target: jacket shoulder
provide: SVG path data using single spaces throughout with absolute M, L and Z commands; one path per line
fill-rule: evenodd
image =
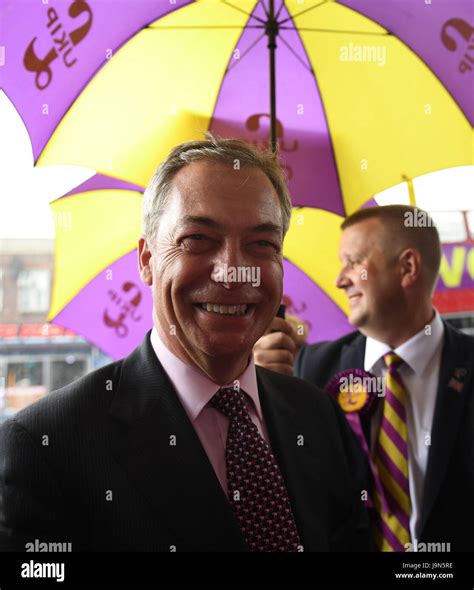
M 451 339 L 456 342 L 459 342 L 466 350 L 471 352 L 474 351 L 474 335 L 468 334 L 456 328 L 450 324 L 448 322 L 444 321 L 445 328 L 447 337 Z
M 359 331 L 354 331 L 336 340 L 330 341 L 324 341 L 313 344 L 306 344 L 301 347 L 300 354 L 306 355 L 317 356 L 317 355 L 324 356 L 324 355 L 339 351 L 346 345 L 351 344 L 359 339 L 363 340 L 364 338 Z
M 360 332 L 356 331 L 346 335 L 336 340 L 303 345 L 298 352 L 295 362 L 295 374 L 304 379 L 306 379 L 322 387 L 334 373 L 338 371 L 339 364 L 342 350 L 347 346 L 364 346 L 365 342 L 365 338 Z
M 108 408 L 119 381 L 123 359 L 108 364 L 93 371 L 65 386 L 47 394 L 41 399 L 22 410 L 4 423 L 14 422 L 18 423 L 31 432 L 41 432 L 47 427 L 70 428 L 73 424 L 84 425 L 84 421 L 92 422 L 97 417 L 101 417 Z

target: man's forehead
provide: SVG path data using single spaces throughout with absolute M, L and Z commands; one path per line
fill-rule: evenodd
M 369 251 L 374 246 L 377 240 L 379 225 L 366 222 L 373 221 L 378 222 L 378 220 L 371 220 L 365 220 L 345 228 L 342 232 L 340 243 L 340 251 L 349 254 L 353 252 Z
M 193 182 L 200 181 L 196 186 L 205 186 L 210 183 L 213 184 L 228 184 L 238 188 L 247 183 L 250 179 L 254 181 L 257 180 L 267 185 L 270 190 L 274 189 L 270 180 L 264 172 L 258 166 L 250 165 L 236 161 L 233 163 L 210 159 L 203 159 L 190 162 L 181 168 L 174 176 L 171 185 L 175 184 L 185 186 Z
M 269 231 L 273 229 L 270 225 L 277 226 L 282 232 L 282 214 L 278 196 L 269 178 L 259 168 L 251 167 L 236 172 L 231 165 L 210 161 L 197 161 L 187 165 L 176 174 L 171 184 L 168 196 L 167 209 L 170 214 L 173 210 L 177 225 L 201 224 L 211 227 L 239 224 L 246 228 L 266 224 Z
M 181 216 L 177 223 L 177 229 L 184 228 L 191 226 L 201 226 L 220 231 L 225 231 L 228 229 L 226 223 L 213 216 L 188 214 Z M 251 219 L 253 220 L 245 220 L 245 229 L 256 232 L 263 233 L 268 233 L 281 234 L 281 224 L 275 223 L 275 220 L 262 218 L 261 220 Z
M 368 242 L 369 241 L 378 239 L 381 234 L 383 234 L 383 225 L 379 218 L 369 218 L 357 222 L 344 229 L 341 236 L 344 237 L 348 240 L 358 241 L 359 240 Z

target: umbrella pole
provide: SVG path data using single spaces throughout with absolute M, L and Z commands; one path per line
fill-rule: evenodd
M 417 203 L 416 204 L 416 199 L 414 187 L 413 180 L 405 175 L 402 175 L 403 180 L 407 183 L 409 196 L 409 201 L 411 206 L 416 207 Z
M 277 47 L 276 40 L 278 33 L 278 24 L 275 18 L 274 5 L 274 0 L 269 0 L 268 20 L 266 24 L 266 31 L 268 38 L 268 43 L 270 63 L 270 144 L 272 153 L 276 153 L 277 145 L 276 120 L 276 70 L 275 66 L 276 48 Z

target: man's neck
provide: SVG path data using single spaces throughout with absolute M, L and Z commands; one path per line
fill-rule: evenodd
M 388 345 L 393 350 L 405 343 L 431 323 L 435 315 L 435 310 L 431 307 L 425 310 L 421 313 L 404 318 L 390 326 L 374 330 L 369 328 L 361 327 L 360 332 L 366 336 Z
M 216 357 L 212 357 L 194 350 L 188 352 L 175 338 L 170 341 L 163 332 L 160 326 L 155 324 L 155 328 L 161 341 L 168 349 L 173 354 L 184 363 L 200 371 L 216 384 L 221 386 L 233 384 L 242 374 L 247 367 L 249 362 L 251 353 L 237 356 L 235 354 Z

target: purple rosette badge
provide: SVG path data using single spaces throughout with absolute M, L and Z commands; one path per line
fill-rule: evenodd
M 329 393 L 334 397 L 343 411 L 347 414 L 353 413 L 364 414 L 370 413 L 373 409 L 376 400 L 383 395 L 383 381 L 372 374 L 357 368 L 354 368 L 345 370 L 334 375 L 324 388 Z

